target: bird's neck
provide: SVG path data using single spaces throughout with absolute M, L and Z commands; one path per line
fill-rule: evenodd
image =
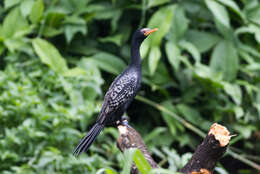
M 141 68 L 141 62 L 142 62 L 140 54 L 140 50 L 141 42 L 138 42 L 132 41 L 131 46 L 131 60 L 130 65 L 133 66 L 140 68 Z

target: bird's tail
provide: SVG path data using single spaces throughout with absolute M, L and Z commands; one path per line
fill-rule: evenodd
M 75 149 L 74 148 L 73 154 L 77 156 L 84 151 L 86 152 L 88 150 L 90 146 L 96 138 L 100 133 L 101 131 L 104 127 L 105 126 L 99 123 L 96 123 L 87 134 L 80 142 Z

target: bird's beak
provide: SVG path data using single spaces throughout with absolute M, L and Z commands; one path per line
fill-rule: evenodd
M 153 32 L 154 32 L 158 30 L 158 28 L 153 28 L 155 29 L 149 29 L 144 32 L 144 35 L 147 36 L 151 34 Z

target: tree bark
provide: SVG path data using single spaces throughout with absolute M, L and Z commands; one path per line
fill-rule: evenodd
M 225 127 L 218 124 L 214 123 L 211 127 L 206 137 L 202 143 L 197 148 L 191 159 L 180 171 L 185 174 L 212 174 L 217 162 L 222 156 L 226 150 L 231 137 L 229 131 Z M 120 135 L 119 135 L 117 142 L 118 147 L 123 153 L 126 149 L 133 148 L 137 148 L 141 151 L 148 162 L 152 168 L 157 168 L 159 167 L 153 159 L 150 154 L 146 146 L 139 133 L 135 129 L 128 125 L 127 121 L 124 121 L 117 126 Z M 133 164 L 131 168 L 131 174 L 140 174 L 136 166 Z
M 212 174 L 215 167 L 217 162 L 222 156 L 226 150 L 228 144 L 230 139 L 230 134 L 228 130 L 224 127 L 220 125 L 215 123 L 211 127 L 208 134 L 202 143 L 197 148 L 191 159 L 180 171 L 185 174 Z
M 152 168 L 158 168 L 158 166 L 149 153 L 149 152 L 145 144 L 140 135 L 135 129 L 128 125 L 128 124 L 125 120 L 124 123 L 117 126 L 120 134 L 117 141 L 117 145 L 119 149 L 123 152 L 127 149 L 132 148 L 138 148 L 142 153 Z M 140 174 L 136 166 L 137 165 L 132 165 L 131 170 L 131 174 Z

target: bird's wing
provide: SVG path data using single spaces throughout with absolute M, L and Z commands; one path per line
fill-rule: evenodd
M 124 75 L 120 77 L 120 76 L 113 82 L 109 89 L 104 98 L 104 102 L 98 118 L 97 121 L 101 123 L 103 123 L 106 119 L 106 117 L 117 111 L 121 106 L 127 103 L 127 101 L 133 97 L 135 90 L 135 89 L 137 86 L 137 76 L 132 74 L 126 75 L 128 74 L 124 74 Z

